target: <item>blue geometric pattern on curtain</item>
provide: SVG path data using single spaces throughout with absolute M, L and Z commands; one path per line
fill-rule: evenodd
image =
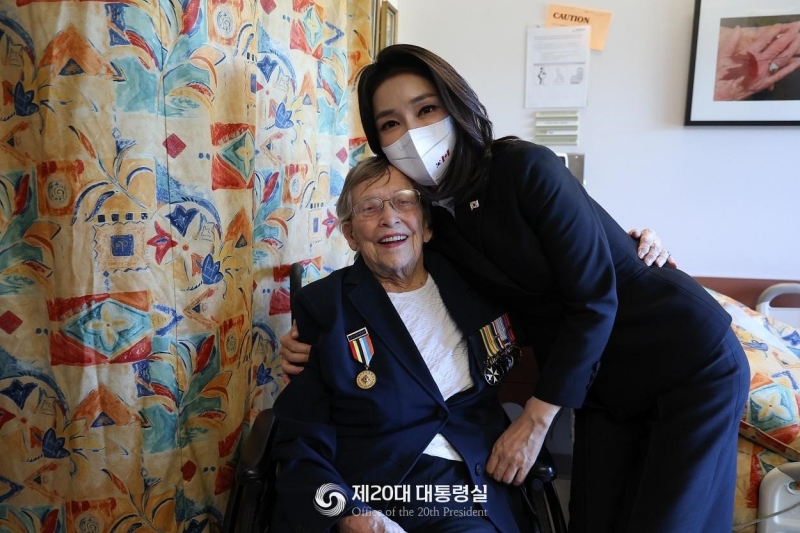
M 257 412 L 270 405 L 282 386 L 276 340 L 288 327 L 288 264 L 303 260 L 308 280 L 322 276 L 352 259 L 336 227 L 335 202 L 350 164 L 365 153 L 363 134 L 354 126 L 352 80 L 356 70 L 370 58 L 372 3 L 368 0 L 165 0 L 85 1 L 20 0 L 0 6 L 0 449 L 0 530 L 13 532 L 212 531 L 221 522 L 242 439 Z

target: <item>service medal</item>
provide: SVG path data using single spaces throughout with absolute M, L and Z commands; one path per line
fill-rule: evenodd
M 364 370 L 359 373 L 356 379 L 356 383 L 360 388 L 365 390 L 369 389 L 375 385 L 377 379 L 375 373 L 369 370 Z
M 483 375 L 487 384 L 491 386 L 497 386 L 508 373 L 520 360 L 520 350 L 515 342 L 515 338 L 508 315 L 504 314 L 496 319 L 491 323 L 481 328 L 480 333 L 483 341 L 487 356 L 484 362 L 485 366 Z
M 377 380 L 375 373 L 369 369 L 374 352 L 373 346 L 367 329 L 365 327 L 346 335 L 348 340 L 353 358 L 364 365 L 365 369 L 358 374 L 356 378 L 356 384 L 362 389 L 366 390 L 374 386 Z

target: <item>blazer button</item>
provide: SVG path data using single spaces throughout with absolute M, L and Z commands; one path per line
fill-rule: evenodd
M 479 476 L 482 475 L 483 471 L 483 465 L 480 463 L 476 463 L 475 466 L 474 471 L 475 469 L 475 474 Z
M 441 420 L 445 420 L 447 417 L 447 411 L 443 408 L 439 407 L 436 412 L 436 416 Z

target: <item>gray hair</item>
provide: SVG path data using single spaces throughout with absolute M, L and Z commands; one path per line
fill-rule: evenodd
M 362 160 L 352 167 L 345 178 L 343 187 L 336 205 L 336 212 L 339 227 L 352 219 L 353 199 L 353 191 L 358 185 L 369 181 L 373 183 L 384 177 L 388 178 L 390 163 L 385 157 L 373 156 Z M 427 225 L 430 220 L 430 207 L 425 197 L 421 196 L 421 204 L 423 212 L 423 220 Z M 421 190 L 417 184 L 410 180 L 415 190 Z

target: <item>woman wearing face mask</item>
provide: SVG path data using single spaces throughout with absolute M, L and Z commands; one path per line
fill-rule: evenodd
M 519 484 L 536 458 L 551 423 L 561 406 L 576 408 L 575 447 L 570 502 L 571 532 L 728 532 L 732 523 L 737 428 L 748 386 L 749 370 L 743 351 L 730 327 L 730 316 L 689 276 L 675 268 L 649 268 L 639 260 L 635 243 L 588 194 L 550 150 L 515 138 L 495 139 L 484 107 L 465 80 L 445 61 L 423 48 L 397 44 L 385 49 L 360 73 L 358 91 L 361 118 L 371 149 L 428 190 L 442 207 L 435 208 L 431 246 L 445 254 L 471 285 L 515 311 L 518 328 L 524 329 L 541 368 L 540 378 L 522 414 L 496 442 L 486 469 L 498 480 Z

